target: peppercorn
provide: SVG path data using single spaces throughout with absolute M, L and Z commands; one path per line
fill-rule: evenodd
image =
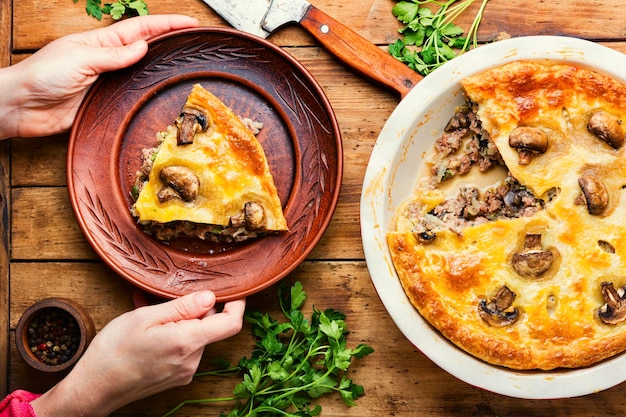
M 80 340 L 80 329 L 75 319 L 68 313 L 62 309 L 51 307 L 43 310 L 32 319 L 28 329 L 28 338 L 30 350 L 33 354 L 40 362 L 51 365 L 58 365 L 67 362 L 77 351 Z

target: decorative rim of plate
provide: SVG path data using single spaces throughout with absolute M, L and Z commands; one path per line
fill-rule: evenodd
M 452 344 L 419 315 L 403 291 L 388 251 L 385 235 L 397 206 L 409 197 L 415 178 L 406 179 L 402 191 L 394 190 L 393 184 L 402 180 L 399 176 L 402 167 L 407 165 L 407 155 L 411 152 L 426 151 L 432 143 L 420 143 L 417 137 L 420 129 L 428 130 L 429 122 L 440 116 L 438 130 L 452 113 L 450 107 L 455 100 L 462 104 L 460 81 L 470 75 L 516 60 L 543 60 L 568 62 L 587 67 L 626 83 L 626 73 L 622 70 L 626 65 L 626 56 L 615 50 L 592 42 L 575 38 L 556 36 L 530 36 L 505 40 L 482 46 L 456 58 L 427 76 L 409 92 L 390 116 L 376 142 L 365 173 L 360 208 L 362 238 L 367 265 L 373 283 L 385 307 L 398 328 L 413 345 L 440 367 L 457 378 L 469 384 L 498 394 L 527 399 L 550 399 L 580 396 L 600 391 L 622 383 L 626 378 L 622 371 L 626 365 L 626 354 L 621 354 L 586 368 L 549 371 L 518 371 L 491 365 L 474 357 Z M 441 117 L 436 110 L 447 107 Z M 424 135 L 432 138 L 430 130 Z
M 117 273 L 140 288 L 159 296 L 171 298 L 201 289 L 212 289 L 220 302 L 244 297 L 260 291 L 283 278 L 303 261 L 318 243 L 330 222 L 338 200 L 343 174 L 343 153 L 340 129 L 331 106 L 320 85 L 301 63 L 279 47 L 263 39 L 233 29 L 204 27 L 177 31 L 151 39 L 146 57 L 133 67 L 102 75 L 84 99 L 71 132 L 67 160 L 67 179 L 70 201 L 80 227 L 90 244 L 103 261 Z M 266 236 L 231 250 L 212 253 L 197 252 L 198 243 L 180 247 L 168 246 L 146 235 L 138 226 L 130 213 L 130 199 L 127 184 L 141 164 L 124 161 L 124 150 L 129 148 L 141 149 L 137 143 L 146 139 L 129 138 L 135 114 L 147 115 L 153 109 L 165 106 L 159 97 L 176 97 L 176 115 L 184 99 L 180 92 L 200 79 L 224 89 L 233 87 L 231 97 L 242 94 L 246 100 L 236 105 L 252 107 L 258 101 L 275 126 L 263 119 L 265 129 L 281 133 L 272 137 L 269 146 L 287 154 L 267 155 L 290 167 L 280 170 L 290 172 L 281 198 L 290 230 L 283 234 Z M 139 161 L 140 151 L 131 157 Z

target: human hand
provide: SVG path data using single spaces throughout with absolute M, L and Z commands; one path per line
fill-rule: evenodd
M 101 73 L 127 67 L 137 62 L 144 56 L 148 49 L 146 40 L 167 32 L 198 25 L 197 19 L 180 15 L 153 15 L 130 18 L 106 27 L 65 36 L 50 43 L 27 59 L 13 66 L 0 69 L 0 91 L 4 92 L 0 98 L 0 139 L 11 137 L 29 137 L 46 136 L 66 131 L 71 127 L 80 104 L 89 88 Z
M 245 300 L 226 302 L 221 313 L 216 310 L 214 294 L 208 290 L 190 294 L 162 304 L 138 308 L 115 319 L 102 329 L 93 340 L 86 352 L 66 378 L 31 404 L 38 417 L 50 417 L 62 415 L 66 417 L 98 417 L 107 415 L 129 403 L 174 387 L 188 384 L 196 371 L 206 345 L 225 339 L 238 333 L 242 328 Z

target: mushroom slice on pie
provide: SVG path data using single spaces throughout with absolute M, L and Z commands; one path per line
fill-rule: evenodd
M 147 232 L 162 240 L 168 240 L 181 236 L 197 237 L 217 241 L 241 241 L 271 232 L 280 232 L 288 229 L 278 194 L 263 148 L 254 134 L 243 120 L 211 93 L 199 85 L 195 84 L 178 117 L 162 135 L 162 142 L 155 148 L 144 152 L 144 166 L 149 165 L 138 178 L 139 192 L 132 210 Z

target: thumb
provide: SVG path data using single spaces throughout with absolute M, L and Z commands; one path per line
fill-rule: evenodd
M 102 47 L 94 50 L 90 60 L 88 64 L 95 74 L 121 69 L 132 65 L 140 60 L 147 53 L 148 47 L 146 40 L 138 40 L 130 44 L 122 46 L 108 47 Z
M 203 317 L 209 311 L 214 307 L 216 300 L 214 293 L 211 291 L 201 291 L 182 296 L 178 298 L 161 304 L 146 307 L 143 309 L 150 310 L 149 313 L 153 320 L 163 323 L 194 319 Z

